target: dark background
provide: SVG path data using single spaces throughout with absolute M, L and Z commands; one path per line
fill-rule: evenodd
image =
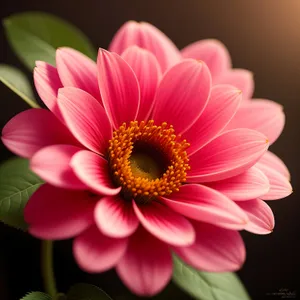
M 255 97 L 268 98 L 276 101 L 284 106 L 287 119 L 284 133 L 271 149 L 285 161 L 291 172 L 295 193 L 286 200 L 269 202 L 276 216 L 275 232 L 267 236 L 260 236 L 247 233 L 243 234 L 247 247 L 247 261 L 239 274 L 253 299 L 283 299 L 271 293 L 276 293 L 281 289 L 286 289 L 297 294 L 296 299 L 300 299 L 300 202 L 298 188 L 298 176 L 300 169 L 298 154 L 300 119 L 300 0 L 282 0 L 218 0 L 184 0 L 180 1 L 170 0 L 147 1 L 105 0 L 53 0 L 49 1 L 33 0 L 2 0 L 0 6 L 1 19 L 13 13 L 31 10 L 37 10 L 52 13 L 74 23 L 86 33 L 96 47 L 106 47 L 119 26 L 129 19 L 148 21 L 162 30 L 181 48 L 194 41 L 205 38 L 216 38 L 221 40 L 228 48 L 232 56 L 234 66 L 249 69 L 254 72 L 256 84 Z M 39 270 L 39 242 L 23 233 L 0 224 L 0 300 L 18 299 L 30 290 L 43 290 Z M 83 281 L 97 284 L 117 299 L 123 299 L 126 290 L 117 278 L 114 271 L 96 276 L 87 275 L 79 270 L 72 259 L 70 241 L 55 243 L 55 263 L 59 289 L 64 293 L 72 283 Z M 3 85 L 0 85 L 0 128 L 15 114 L 27 108 L 24 102 Z M 0 62 L 20 67 L 25 70 L 12 52 L 1 28 L 0 33 Z M 185 299 L 183 294 L 176 290 L 170 295 L 164 294 L 164 299 Z M 0 160 L 3 160 L 11 155 L 1 144 Z M 26 72 L 30 79 L 31 74 Z

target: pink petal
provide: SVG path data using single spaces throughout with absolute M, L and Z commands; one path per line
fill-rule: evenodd
M 114 267 L 122 257 L 126 251 L 127 243 L 127 239 L 117 239 L 108 237 L 102 234 L 96 226 L 92 226 L 75 239 L 73 245 L 73 253 L 76 260 L 79 266 L 85 271 L 91 273 L 97 273 L 106 271 Z
M 281 105 L 269 100 L 254 100 L 243 103 L 234 117 L 230 123 L 227 129 L 242 128 L 247 128 L 251 129 L 256 130 L 264 134 L 269 140 L 271 144 L 279 137 L 284 127 L 285 121 L 285 116 Z
M 220 75 L 225 71 L 231 68 L 231 59 L 228 51 L 226 47 L 220 41 L 212 39 L 207 39 L 205 40 L 198 41 L 189 45 L 181 50 L 182 56 L 185 58 L 192 58 L 204 61 L 207 65 L 210 70 L 213 79 Z
M 56 53 L 56 61 L 58 73 L 62 83 L 64 87 L 75 87 L 84 90 L 90 94 L 100 102 L 101 102 L 101 99 L 97 79 L 97 67 L 96 63 L 89 58 L 83 54 L 76 50 L 71 48 L 64 47 L 58 49 Z
M 170 195 L 169 198 L 161 197 L 161 201 L 175 211 L 189 218 L 217 225 L 218 226 L 230 229 L 243 229 L 248 220 L 246 214 L 231 200 L 222 194 L 208 187 L 196 184 L 188 184 L 181 186 L 179 191 Z
M 188 247 L 176 247 L 175 251 L 185 262 L 193 267 L 202 271 L 215 272 L 222 272 L 235 271 L 241 268 L 245 260 L 246 254 L 244 243 L 240 235 L 237 231 L 223 229 L 215 226 L 203 223 L 194 223 L 196 231 L 196 240 L 194 244 Z
M 132 205 L 132 203 L 125 200 L 118 196 L 113 197 L 104 197 L 97 203 L 95 211 L 95 220 L 98 227 L 105 235 L 116 238 L 126 237 L 132 234 L 137 228 L 139 224 L 139 221 L 134 212 Z
M 152 234 L 163 241 L 169 244 L 176 246 L 185 246 L 190 245 L 194 242 L 195 234 L 194 230 L 192 226 L 189 221 L 179 214 L 175 213 L 170 209 L 163 205 L 157 202 L 153 202 L 148 205 L 137 205 L 133 200 L 133 207 L 136 214 L 142 225 Z
M 250 71 L 242 69 L 231 69 L 216 78 L 214 82 L 216 84 L 229 84 L 234 86 L 241 90 L 242 90 L 244 99 L 251 99 L 254 91 L 254 84 L 253 75 Z
M 108 146 L 108 142 L 112 136 L 112 129 L 104 109 L 98 101 L 89 94 L 82 90 L 70 87 L 68 88 L 63 88 L 59 90 L 58 101 L 59 107 L 62 113 L 68 127 L 77 139 L 85 146 L 96 153 L 105 154 Z
M 152 117 L 156 124 L 161 124 L 164 122 L 174 126 L 177 134 L 179 134 L 185 131 L 194 124 L 201 114 L 207 103 L 211 88 L 211 76 L 205 63 L 190 59 L 186 59 L 168 70 L 164 75 L 160 83 L 156 94 L 154 107 Z
M 238 109 L 242 96 L 240 91 L 233 87 L 228 85 L 217 85 L 212 88 L 210 97 L 208 103 L 203 112 L 197 120 L 182 136 L 191 144 L 187 151 L 190 155 L 192 154 L 201 148 L 211 140 L 216 137 L 219 132 L 228 124 Z
M 70 145 L 52 145 L 41 149 L 35 153 L 31 160 L 30 165 L 31 169 L 44 180 L 53 185 L 59 187 L 69 189 L 86 189 L 86 185 L 81 182 L 75 174 L 70 165 L 70 162 L 73 155 L 82 149 L 78 147 Z
M 98 53 L 98 80 L 104 107 L 111 122 L 116 129 L 125 122 L 135 121 L 139 109 L 140 101 L 140 96 L 139 85 L 136 76 L 131 68 L 120 56 L 115 53 L 111 53 L 101 48 Z
M 160 292 L 167 284 L 170 281 L 172 273 L 172 260 L 170 251 L 167 245 L 152 236 L 140 227 L 139 229 L 130 239 L 127 251 L 123 257 L 117 265 L 116 270 L 119 276 L 129 289 L 134 293 L 141 296 L 152 296 Z
M 274 169 L 286 177 L 290 180 L 290 173 L 287 167 L 281 159 L 273 153 L 269 151 L 266 151 L 264 155 L 260 158 L 259 163 L 265 165 Z
M 191 156 L 189 162 L 191 169 L 188 173 L 187 182 L 208 182 L 226 179 L 240 174 L 248 169 L 255 164 L 268 148 L 268 140 L 264 135 L 256 131 L 248 129 L 238 129 L 229 131 L 223 133 L 209 143 Z
M 270 187 L 269 192 L 262 196 L 260 198 L 264 200 L 276 200 L 284 198 L 288 196 L 293 192 L 292 187 L 287 177 L 278 172 L 276 169 L 260 163 L 257 163 L 256 166 L 257 167 L 267 176 L 270 184 Z
M 92 152 L 85 150 L 82 151 L 78 152 L 72 157 L 71 164 L 76 175 L 88 186 L 96 192 L 101 194 L 110 196 L 115 195 L 119 193 L 122 187 L 114 187 L 109 174 L 108 163 L 105 159 L 98 155 Z
M 86 192 L 82 191 L 71 191 L 54 187 L 48 184 L 43 184 L 32 196 L 29 200 L 25 208 L 24 213 L 25 220 L 29 225 L 29 232 L 36 237 L 44 239 L 65 239 L 73 237 L 79 234 L 87 228 L 93 223 L 93 212 L 95 204 L 95 200 Z
M 43 147 L 55 144 L 69 144 L 78 145 L 78 143 L 68 130 L 51 112 L 44 109 L 30 109 L 20 113 L 11 119 L 5 126 L 2 131 L 2 141 L 9 150 L 22 157 L 30 158 L 32 155 Z
M 249 220 L 248 224 L 246 225 L 245 230 L 257 234 L 268 234 L 272 232 L 274 228 L 275 224 L 274 217 L 273 213 L 270 207 L 263 201 L 258 199 L 253 199 L 255 200 L 243 201 L 237 204 L 247 213 Z
M 129 21 L 124 24 L 115 35 L 109 47 L 110 51 L 120 54 L 127 48 L 134 45 L 138 46 L 147 50 L 153 53 L 156 57 L 163 71 L 164 71 L 171 66 L 180 61 L 181 58 L 180 53 L 172 41 L 163 33 L 151 24 L 144 22 L 138 23 L 133 21 Z
M 50 111 L 51 110 L 60 120 L 62 117 L 57 104 L 57 99 L 58 89 L 62 87 L 62 83 L 61 82 L 56 68 L 49 64 L 41 61 L 37 61 L 36 66 L 34 70 L 34 83 L 38 94 Z
M 132 46 L 123 51 L 122 57 L 131 67 L 137 77 L 139 83 L 140 89 L 140 105 L 137 117 L 137 121 L 147 120 L 152 110 L 154 103 L 154 97 L 159 80 L 161 76 L 161 72 L 160 67 L 154 55 L 150 52 L 136 46 Z
M 240 201 L 253 199 L 261 196 L 265 194 L 269 191 L 270 186 L 269 181 L 265 174 L 256 167 L 252 167 L 244 172 L 238 175 L 219 181 L 209 183 L 208 186 L 220 192 L 225 195 L 232 200 L 236 201 Z

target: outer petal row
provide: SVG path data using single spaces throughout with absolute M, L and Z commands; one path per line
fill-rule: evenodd
M 231 67 L 231 59 L 229 53 L 227 49 L 220 41 L 211 39 L 204 40 L 198 41 L 187 46 L 181 50 L 181 53 L 184 58 L 193 58 L 199 60 L 201 60 L 205 62 L 209 68 L 212 75 L 213 81 L 220 75 Z
M 8 149 L 20 156 L 28 158 L 32 157 L 37 151 L 46 146 L 57 144 L 62 144 L 79 145 L 79 144 L 66 127 L 49 111 L 42 109 L 30 109 L 20 113 L 11 119 L 5 126 L 2 131 L 2 141 Z
M 214 272 L 235 271 L 239 269 L 245 261 L 246 253 L 244 244 L 240 234 L 236 231 L 220 228 L 209 224 L 201 223 L 193 223 L 196 231 L 196 241 L 192 246 L 186 247 L 176 247 L 175 252 L 187 263 L 200 270 Z
M 249 221 L 246 225 L 245 229 L 250 232 L 257 234 L 268 234 L 272 232 L 275 224 L 274 217 L 273 213 L 270 207 L 262 200 L 258 199 L 253 199 L 255 200 L 243 201 L 237 203 L 246 213 L 248 215 Z
M 221 227 L 238 230 L 243 229 L 248 221 L 247 215 L 231 200 L 222 194 L 208 187 L 198 184 L 187 184 L 182 186 L 178 192 L 171 194 L 169 198 L 165 197 L 161 197 L 161 201 L 175 211 L 189 218 L 208 223 L 214 224 Z
M 135 45 L 145 49 L 153 53 L 156 57 L 163 71 L 164 71 L 171 66 L 176 63 L 180 61 L 181 57 L 179 51 L 170 39 L 154 26 L 148 23 L 144 22 L 138 23 L 133 21 L 129 21 L 123 25 L 115 35 L 109 47 L 110 51 L 120 54 L 129 47 Z
M 227 179 L 222 180 L 209 183 L 207 185 L 216 190 L 217 190 L 228 197 L 232 200 L 237 201 L 241 201 L 253 199 L 262 196 L 268 192 L 270 188 L 269 180 L 265 174 L 256 167 L 252 167 L 246 171 L 236 176 L 231 177 Z
M 64 239 L 73 237 L 84 231 L 86 229 L 94 222 L 93 217 L 93 213 L 95 205 L 95 201 L 87 192 L 81 191 L 70 191 L 54 187 L 48 184 L 45 184 L 32 195 L 25 208 L 24 214 L 25 220 L 29 225 L 29 232 L 36 237 L 46 239 Z
M 189 182 L 209 182 L 222 180 L 239 174 L 245 171 L 255 164 L 266 151 L 269 143 L 266 137 L 260 133 L 256 131 L 248 129 L 236 129 L 230 131 L 224 132 L 198 151 L 193 154 L 190 158 L 190 163 L 191 169 L 188 173 L 187 180 Z
M 268 100 L 258 99 L 253 100 L 242 104 L 234 117 L 228 125 L 227 129 L 240 128 L 247 128 L 251 129 L 256 130 L 264 134 L 269 140 L 271 145 L 279 137 L 284 127 L 285 121 L 285 117 L 282 106 L 272 101 Z

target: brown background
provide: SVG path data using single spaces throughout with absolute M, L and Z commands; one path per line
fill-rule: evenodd
M 286 126 L 283 134 L 272 148 L 287 164 L 291 171 L 295 193 L 287 199 L 270 203 L 276 217 L 276 227 L 274 233 L 265 237 L 244 233 L 248 254 L 247 261 L 239 274 L 254 300 L 267 299 L 282 299 L 277 295 L 269 295 L 281 289 L 297 292 L 296 299 L 300 298 L 300 202 L 298 188 L 299 184 L 300 164 L 298 154 L 300 119 L 300 1 L 296 0 L 212 0 L 208 1 L 192 0 L 127 1 L 123 0 L 53 0 L 49 1 L 33 0 L 20 1 L 2 0 L 0 6 L 1 18 L 20 11 L 37 10 L 49 12 L 64 18 L 75 24 L 87 34 L 95 46 L 107 47 L 110 40 L 120 25 L 129 19 L 149 21 L 162 30 L 181 48 L 193 41 L 205 38 L 218 38 L 226 44 L 232 54 L 234 66 L 250 69 L 254 72 L 256 83 L 255 96 L 272 99 L 284 105 L 287 118 Z M 0 224 L 0 299 L 18 299 L 28 291 L 42 289 L 41 280 L 39 276 L 39 242 L 24 234 Z M 60 291 L 65 291 L 71 283 L 82 281 L 89 281 L 99 285 L 112 295 L 120 295 L 115 299 L 122 299 L 121 295 L 126 291 L 113 272 L 98 276 L 88 276 L 78 270 L 69 254 L 71 250 L 69 242 L 59 242 L 56 246 L 56 269 Z M 0 128 L 14 115 L 27 108 L 21 100 L 4 86 L 0 84 Z M 23 68 L 12 52 L 1 28 L 0 33 L 0 62 L 17 66 Z M 1 144 L 1 161 L 11 155 Z M 164 299 L 184 299 L 183 294 L 176 293 L 172 296 L 164 296 Z

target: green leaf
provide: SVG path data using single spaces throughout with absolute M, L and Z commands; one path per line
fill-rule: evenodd
M 7 161 L 0 165 L 0 221 L 17 228 L 25 230 L 27 229 L 27 225 L 24 220 L 23 214 L 23 210 L 28 200 L 35 190 L 43 183 L 41 179 L 29 170 L 27 159 L 15 158 Z
M 247 292 L 238 277 L 233 273 L 216 273 L 202 272 L 198 271 L 183 263 L 178 257 L 174 256 L 173 281 L 182 289 L 190 295 L 196 299 L 201 300 L 251 300 Z
M 35 61 L 40 60 L 45 61 L 55 66 L 55 51 L 58 47 L 67 46 L 76 49 L 85 54 L 93 59 L 96 57 L 96 52 L 88 39 L 81 31 L 71 24 L 55 16 L 41 12 L 28 12 L 11 15 L 4 20 L 4 25 L 8 39 L 13 49 L 23 63 L 31 70 L 35 67 Z
M 21 71 L 16 68 L 4 64 L 0 64 L 0 81 L 3 83 L 19 96 L 32 107 L 36 108 L 40 106 L 36 103 L 35 99 L 30 83 L 26 77 Z
M 67 294 L 67 300 L 112 300 L 106 293 L 99 288 L 91 284 L 79 283 L 70 288 L 69 292 Z
M 51 297 L 48 295 L 44 293 L 40 292 L 32 292 L 28 294 L 19 300 L 51 300 Z

